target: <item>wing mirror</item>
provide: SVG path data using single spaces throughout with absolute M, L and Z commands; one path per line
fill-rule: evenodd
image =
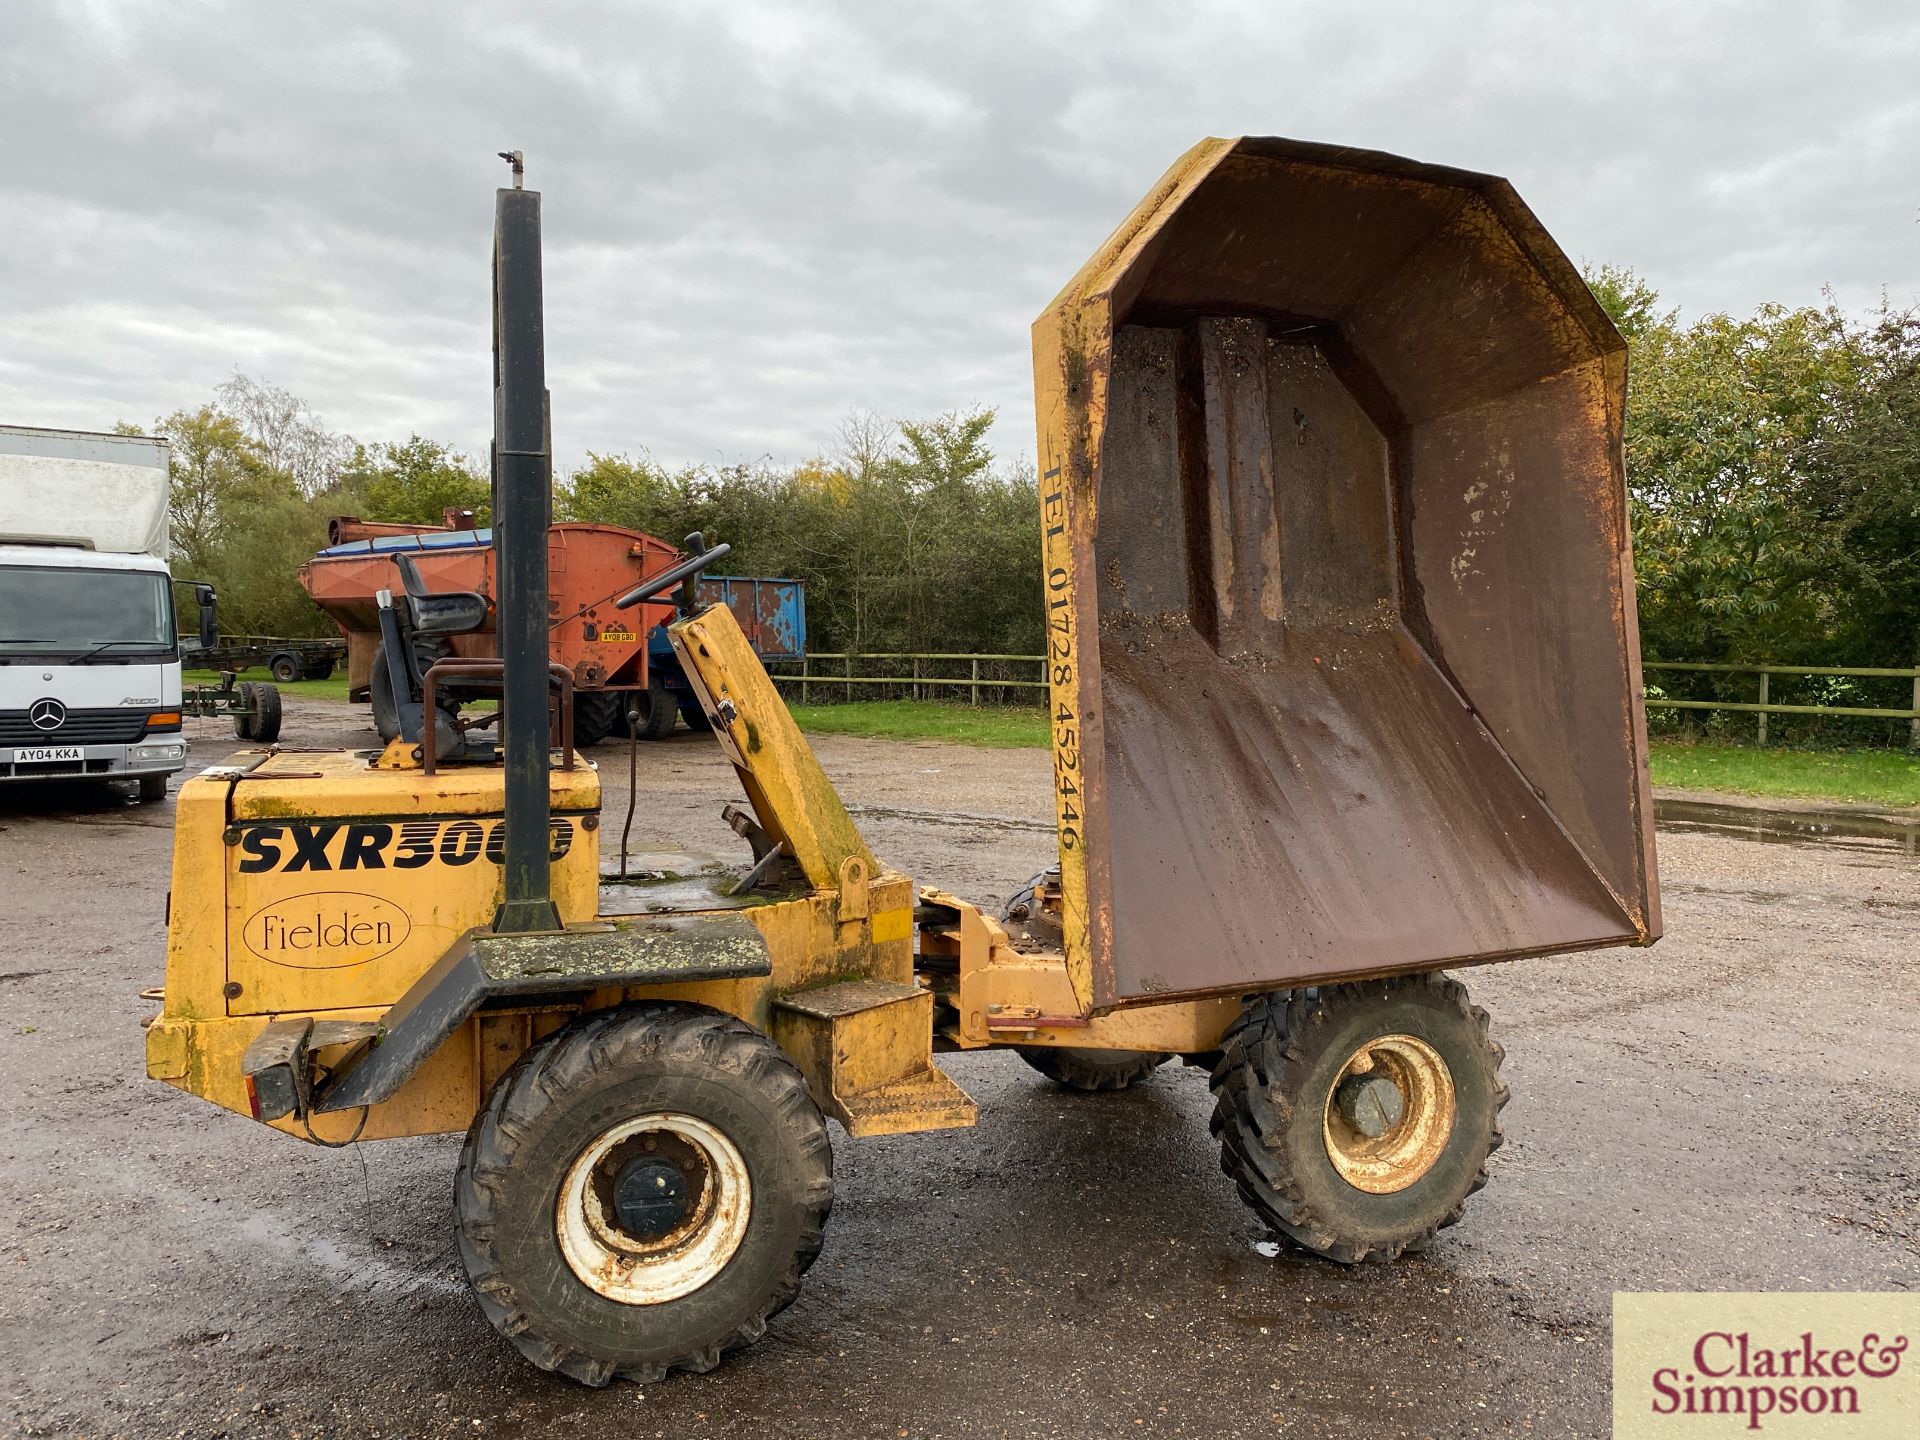
M 198 610 L 199 647 L 204 650 L 213 648 L 217 642 L 217 609 L 215 588 L 210 584 L 200 583 L 193 587 Z

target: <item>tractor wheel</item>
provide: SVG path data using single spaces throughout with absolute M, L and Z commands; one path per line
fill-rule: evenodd
M 323 656 L 306 664 L 302 672 L 302 678 L 309 680 L 324 680 L 331 677 L 336 666 L 333 659 Z
M 1144 1078 L 1172 1057 L 1167 1053 L 1043 1046 L 1018 1047 L 1021 1058 L 1034 1069 L 1056 1083 L 1075 1090 L 1094 1092 L 1124 1089 Z
M 237 707 L 233 713 L 233 726 L 236 737 L 242 739 L 254 739 L 254 706 L 253 694 L 255 686 L 253 682 L 239 682 L 235 688 Z
M 577 692 L 574 697 L 574 742 L 577 747 L 584 748 L 599 744 L 609 736 L 621 722 L 626 693 L 600 690 Z
M 142 804 L 156 803 L 165 800 L 168 787 L 166 774 L 146 775 L 138 777 L 138 802 Z
M 1488 1035 L 1488 1018 L 1457 980 L 1435 973 L 1254 996 L 1225 1035 L 1211 1081 L 1216 1103 L 1210 1127 L 1222 1146 L 1222 1167 L 1253 1211 L 1301 1247 L 1342 1263 L 1395 1258 L 1461 1218 L 1467 1198 L 1485 1184 L 1487 1158 L 1503 1141 L 1497 1114 L 1510 1095 L 1497 1070 L 1505 1053 Z
M 712 723 L 697 699 L 690 692 L 680 699 L 678 707 L 679 716 L 685 723 L 690 731 L 698 733 L 711 733 Z
M 597 1387 L 616 1377 L 651 1382 L 676 1369 L 710 1371 L 724 1354 L 760 1339 L 769 1318 L 791 1302 L 820 1248 L 832 1200 L 831 1148 L 824 1120 L 798 1071 L 771 1041 L 738 1019 L 699 1006 L 650 1002 L 590 1012 L 529 1050 L 502 1079 L 468 1133 L 458 1169 L 456 1207 L 460 1256 L 486 1317 L 535 1365 Z
M 664 740 L 673 733 L 677 717 L 676 701 L 662 679 L 651 675 L 648 688 L 644 695 L 634 695 L 633 700 L 639 715 L 637 728 L 640 738 L 652 741 Z
M 274 653 L 269 659 L 268 668 L 273 680 L 281 684 L 290 684 L 302 678 L 303 668 L 300 658 L 292 652 L 283 651 Z
M 373 653 L 369 678 L 369 701 L 376 729 L 384 743 L 390 741 L 400 734 L 400 724 L 382 644 L 377 644 Z M 436 661 L 452 653 L 450 645 L 443 639 L 430 637 L 415 641 L 416 659 L 422 674 Z M 441 705 L 450 719 L 457 712 L 457 705 L 451 708 Z

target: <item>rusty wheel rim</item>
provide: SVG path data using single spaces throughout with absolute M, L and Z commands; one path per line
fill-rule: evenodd
M 1322 1120 L 1326 1151 L 1337 1173 L 1353 1187 L 1371 1194 L 1392 1194 L 1413 1185 L 1431 1169 L 1445 1149 L 1452 1132 L 1455 1113 L 1455 1090 L 1450 1070 L 1438 1051 L 1424 1040 L 1404 1033 L 1369 1039 L 1348 1057 L 1328 1091 Z
M 628 1305 L 661 1304 L 694 1292 L 715 1279 L 734 1257 L 744 1239 L 751 1211 L 751 1181 L 742 1154 L 720 1130 L 695 1116 L 666 1112 L 632 1118 L 605 1131 L 580 1153 L 568 1170 L 556 1201 L 555 1224 L 560 1251 L 576 1278 L 603 1298 Z M 668 1198 L 654 1201 L 652 1210 L 642 1209 L 655 1189 Z M 637 1206 L 629 1202 L 629 1191 L 647 1192 Z

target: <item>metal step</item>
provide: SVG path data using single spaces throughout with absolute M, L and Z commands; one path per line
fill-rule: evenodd
M 855 1137 L 970 1127 L 977 1121 L 977 1107 L 964 1091 L 932 1063 L 932 994 L 914 985 L 861 979 L 790 994 L 775 1002 L 773 1038 L 801 1069 L 821 1107 Z

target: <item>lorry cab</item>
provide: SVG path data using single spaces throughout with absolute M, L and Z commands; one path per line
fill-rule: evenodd
M 167 445 L 154 438 L 0 427 L 0 781 L 74 779 L 133 780 L 145 801 L 164 797 L 167 776 L 184 767 L 180 649 L 167 555 Z

